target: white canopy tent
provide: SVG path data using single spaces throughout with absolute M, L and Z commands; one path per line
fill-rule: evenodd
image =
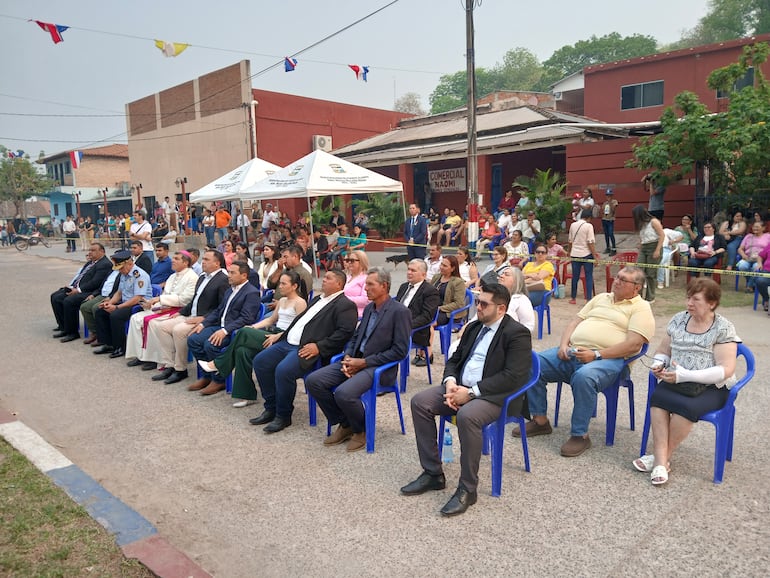
M 308 202 L 311 197 L 326 195 L 343 195 L 375 193 L 403 192 L 402 183 L 368 169 L 359 166 L 320 150 L 316 150 L 262 180 L 244 188 L 242 192 L 242 200 L 254 200 L 295 198 L 308 197 Z
M 280 167 L 271 163 L 258 158 L 254 158 L 192 193 L 189 198 L 191 202 L 212 202 L 230 200 L 242 200 L 242 193 L 245 188 L 280 170 Z
M 245 200 L 277 200 L 289 198 L 307 198 L 308 213 L 311 213 L 311 197 L 330 195 L 345 195 L 379 193 L 400 193 L 403 205 L 403 186 L 401 182 L 390 178 L 320 150 L 316 150 L 260 181 L 244 189 L 241 198 Z M 311 220 L 310 233 L 313 237 L 313 224 Z

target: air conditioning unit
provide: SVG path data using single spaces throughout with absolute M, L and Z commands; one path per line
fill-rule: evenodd
M 329 153 L 332 149 L 332 137 L 323 135 L 313 135 L 312 139 L 313 145 L 313 150 L 322 150 Z
M 561 101 L 563 98 L 562 92 L 558 91 L 553 92 L 554 101 Z

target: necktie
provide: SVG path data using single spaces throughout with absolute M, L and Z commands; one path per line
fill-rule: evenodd
M 468 360 L 472 357 L 476 349 L 481 341 L 488 332 L 491 331 L 491 328 L 484 326 L 479 332 L 468 355 Z
M 93 262 L 89 262 L 84 266 L 76 277 L 73 281 L 72 286 L 74 288 L 78 288 L 79 284 L 83 277 L 87 272 L 94 264 Z
M 400 301 L 401 303 L 405 303 L 407 299 L 407 298 L 414 287 L 414 285 L 410 284 L 409 283 L 407 290 L 402 297 Z

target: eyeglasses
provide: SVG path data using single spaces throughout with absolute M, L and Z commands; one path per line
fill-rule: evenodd
M 636 281 L 632 280 L 625 279 L 621 277 L 618 275 L 617 275 L 613 278 L 616 280 L 620 282 L 634 284 L 634 285 L 638 284 Z
M 535 254 L 547 254 L 547 251 L 541 250 L 537 250 L 536 249 Z
M 352 262 L 356 262 L 360 260 L 356 258 L 346 258 L 342 260 L 348 263 Z
M 483 300 L 476 298 L 475 303 L 476 307 L 482 309 L 487 307 L 488 306 L 493 305 L 493 302 L 489 301 L 481 301 Z

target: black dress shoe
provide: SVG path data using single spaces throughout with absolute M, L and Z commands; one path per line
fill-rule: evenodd
M 272 434 L 280 431 L 286 428 L 292 424 L 291 419 L 282 417 L 276 416 L 263 430 L 265 434 Z
M 115 350 L 112 346 L 106 345 L 101 345 L 93 350 L 93 353 L 98 355 L 103 354 L 111 353 Z
M 460 485 L 453 496 L 445 505 L 440 512 L 443 516 L 449 517 L 458 515 L 464 513 L 468 508 L 470 506 L 476 503 L 477 499 L 477 493 L 472 493 L 467 490 L 461 485 Z
M 166 384 L 171 384 L 179 382 L 189 377 L 187 369 L 180 371 L 173 371 L 164 382 Z
M 156 370 L 157 368 L 157 363 L 155 362 L 143 362 L 141 370 L 145 371 Z
M 68 335 L 66 332 L 60 330 L 53 334 L 52 338 L 58 339 L 62 338 Z
M 62 331 L 62 328 L 60 326 L 56 326 L 56 327 L 52 329 L 52 332 L 58 332 Z
M 253 425 L 258 425 L 267 424 L 273 421 L 275 417 L 275 411 L 265 410 L 259 416 L 250 419 L 249 423 Z
M 163 381 L 170 377 L 175 372 L 173 368 L 169 367 L 164 369 L 164 370 L 155 375 L 150 378 L 154 381 Z
M 117 348 L 108 356 L 111 358 L 116 358 L 121 357 L 125 355 L 125 351 L 121 348 Z
M 432 490 L 443 490 L 446 486 L 445 474 L 433 475 L 424 471 L 417 479 L 401 488 L 401 493 L 405 495 L 419 495 Z
M 62 338 L 60 340 L 61 343 L 67 343 L 72 341 L 79 340 L 80 338 L 79 334 L 68 334 L 70 335 L 66 335 Z
M 139 359 L 140 358 L 133 358 L 132 360 L 127 362 L 126 365 L 129 367 L 134 367 L 141 366 L 144 362 Z

